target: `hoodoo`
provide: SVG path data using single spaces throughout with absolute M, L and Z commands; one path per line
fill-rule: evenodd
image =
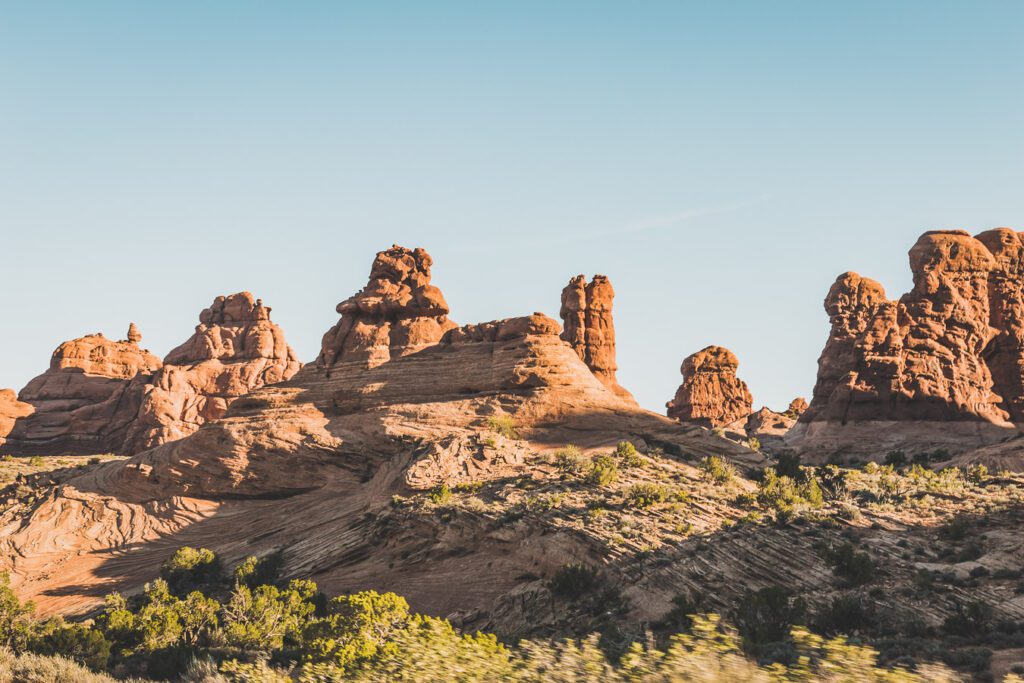
M 683 382 L 672 401 L 667 404 L 668 416 L 684 422 L 690 422 L 709 427 L 721 427 L 746 418 L 752 411 L 752 397 L 746 383 L 736 376 L 739 362 L 734 353 L 723 347 L 711 345 L 687 357 L 681 367 Z
M 560 338 L 568 342 L 587 366 L 602 383 L 614 392 L 626 399 L 633 400 L 631 394 L 619 385 L 616 378 L 617 369 L 614 322 L 612 312 L 613 301 L 615 294 L 609 279 L 603 275 L 595 275 L 588 285 L 584 275 L 580 274 L 573 278 L 562 291 L 560 313 L 564 328 Z

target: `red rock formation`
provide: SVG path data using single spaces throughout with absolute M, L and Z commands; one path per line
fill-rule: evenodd
M 560 314 L 564 327 L 561 338 L 569 343 L 580 357 L 603 384 L 620 396 L 632 400 L 632 395 L 618 384 L 616 377 L 617 370 L 614 325 L 612 311 L 614 292 L 610 281 L 605 275 L 596 275 L 588 285 L 584 275 L 580 274 L 573 278 L 562 292 Z
M 991 324 L 998 332 L 986 350 L 984 357 L 993 377 L 994 391 L 1004 399 L 1001 406 L 1009 414 L 1012 421 L 1018 423 L 1024 422 L 1024 236 L 1006 227 L 980 233 L 977 238 L 992 253 L 996 266 L 989 272 L 988 291 Z
M 16 454 L 76 455 L 119 451 L 141 396 L 128 391 L 131 381 L 138 376 L 147 376 L 162 367 L 160 359 L 138 346 L 135 341 L 112 341 L 97 333 L 63 343 L 54 351 L 49 369 L 28 383 L 19 394 L 19 399 L 31 405 L 35 412 L 19 419 L 11 430 L 6 448 Z M 140 338 L 136 329 L 133 336 Z
M 964 231 L 934 231 L 923 234 L 909 253 L 915 286 L 897 302 L 886 300 L 880 285 L 850 273 L 840 276 L 825 301 L 833 328 L 819 363 L 819 374 L 810 408 L 800 419 L 803 428 L 792 430 L 793 441 L 804 449 L 822 452 L 854 452 L 868 450 L 875 456 L 884 455 L 884 448 L 910 446 L 924 448 L 978 445 L 1003 438 L 1021 386 L 1021 344 L 1017 342 L 1021 305 L 1020 283 L 1021 243 L 1012 231 L 990 231 L 977 240 Z M 899 429 L 880 429 L 878 423 L 900 423 Z M 1005 387 L 1012 397 L 1004 403 L 998 391 Z M 942 424 L 974 422 L 976 426 L 946 427 Z M 995 382 L 989 364 L 997 369 Z
M 18 401 L 15 391 L 9 389 L 2 389 L 0 392 L 0 451 L 7 452 L 3 447 L 7 437 L 15 425 L 17 420 L 29 416 L 35 409 L 29 404 Z
M 324 335 L 317 366 L 329 368 L 341 361 L 365 361 L 373 365 L 411 353 L 438 342 L 443 334 L 457 325 L 447 318 L 449 308 L 439 289 L 430 284 L 430 271 L 432 260 L 425 250 L 394 246 L 390 249 L 378 253 L 372 266 L 368 284 L 359 293 L 339 303 L 336 309 L 342 318 Z
M 686 422 L 693 422 L 711 427 L 724 426 L 746 417 L 751 413 L 752 397 L 745 383 L 736 376 L 739 362 L 734 354 L 724 347 L 710 346 L 684 359 L 681 370 L 684 380 L 672 401 L 667 404 L 668 416 Z
M 791 401 L 785 413 L 787 415 L 794 418 L 797 418 L 805 412 L 809 408 L 807 401 L 802 397 L 797 397 Z
M 199 324 L 190 338 L 167 355 L 162 369 L 132 388 L 144 395 L 124 445 L 118 451 L 133 453 L 188 435 L 208 421 L 218 419 L 224 415 L 232 401 L 258 387 L 287 380 L 300 369 L 301 364 L 286 341 L 283 330 L 270 320 L 270 308 L 247 292 L 217 297 L 211 306 L 201 312 Z

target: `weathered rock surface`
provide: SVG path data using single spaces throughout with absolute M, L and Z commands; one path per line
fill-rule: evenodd
M 790 436 L 791 443 L 820 456 L 850 454 L 883 457 L 889 448 L 920 450 L 975 447 L 1000 440 L 1016 432 L 1010 419 L 1022 384 L 1020 344 L 1021 283 L 1020 279 L 1021 245 L 1017 234 L 1007 230 L 986 232 L 976 240 L 964 231 L 934 231 L 923 234 L 909 253 L 915 287 L 897 301 L 889 301 L 878 284 L 849 272 L 839 277 L 824 303 L 833 327 L 819 362 L 819 374 L 811 404 Z M 1010 394 L 1005 401 L 1000 391 Z
M 631 394 L 619 385 L 616 378 L 617 369 L 614 324 L 612 312 L 614 293 L 610 280 L 605 275 L 595 275 L 589 284 L 584 275 L 580 274 L 573 278 L 562 291 L 560 314 L 564 328 L 561 338 L 569 343 L 579 356 L 604 385 L 620 396 L 632 400 Z
M 396 245 L 390 249 L 378 253 L 373 263 L 368 283 L 359 293 L 339 303 L 336 309 L 342 319 L 323 336 L 321 353 L 317 361 L 318 366 L 328 368 L 343 360 L 365 361 L 372 365 L 415 352 L 438 342 L 443 334 L 457 325 L 448 319 L 449 308 L 440 290 L 430 283 L 431 257 L 422 249 L 410 250 Z
M 569 443 L 606 452 L 622 440 L 694 459 L 715 453 L 747 467 L 765 464 L 761 454 L 642 409 L 608 389 L 560 337 L 559 323 L 539 314 L 455 328 L 447 319 L 447 305 L 429 281 L 429 255 L 396 247 L 378 255 L 368 287 L 339 306 L 343 317 L 326 337 L 319 364 L 307 365 L 288 381 L 264 386 L 234 401 L 221 419 L 204 424 L 190 436 L 158 446 L 125 461 L 105 464 L 71 476 L 22 513 L 0 516 L 0 561 L 10 566 L 19 594 L 37 600 L 43 612 L 85 610 L 113 589 L 133 590 L 154 576 L 163 560 L 179 545 L 211 547 L 229 564 L 247 555 L 285 548 L 290 573 L 314 578 L 328 592 L 339 593 L 371 587 L 402 592 L 417 608 L 444 615 L 462 608 L 484 608 L 522 583 L 524 574 L 550 570 L 590 552 L 589 541 L 530 527 L 482 528 L 459 537 L 436 539 L 436 529 L 387 524 L 395 495 L 440 484 L 528 477 L 548 451 Z M 492 418 L 505 418 L 512 427 L 496 429 Z
M 270 320 L 270 308 L 247 291 L 231 295 L 217 297 L 209 308 L 203 310 L 193 336 L 166 355 L 162 369 L 132 387 L 132 391 L 142 393 L 141 405 L 124 444 L 118 452 L 135 453 L 190 434 L 205 422 L 221 418 L 232 401 L 263 385 L 284 381 L 298 372 L 301 364 L 286 341 L 283 330 Z
M 748 436 L 763 440 L 770 437 L 781 437 L 792 428 L 796 422 L 796 418 L 786 414 L 773 411 L 765 406 L 750 414 L 747 418 L 745 424 L 745 431 Z
M 673 400 L 667 404 L 668 416 L 684 422 L 691 422 L 708 427 L 721 427 L 746 418 L 752 411 L 752 397 L 747 386 L 736 374 L 739 363 L 735 355 L 728 349 L 718 346 L 709 346 L 689 356 L 684 360 L 681 370 L 684 379 Z
M 3 446 L 17 420 L 26 417 L 35 410 L 31 405 L 18 400 L 15 392 L 10 389 L 1 389 L 0 394 L 0 452 L 6 452 Z
M 797 397 L 791 401 L 785 413 L 786 415 L 794 418 L 798 418 L 808 409 L 809 405 L 803 397 Z
M 112 341 L 98 333 L 62 343 L 53 353 L 49 370 L 27 383 L 17 398 L 33 407 L 33 412 L 17 419 L 9 434 L 5 449 L 15 454 L 75 455 L 119 451 L 138 408 L 142 395 L 128 390 L 133 378 L 150 375 L 162 366 L 160 359 L 138 346 L 137 341 Z M 141 338 L 136 328 L 132 336 Z

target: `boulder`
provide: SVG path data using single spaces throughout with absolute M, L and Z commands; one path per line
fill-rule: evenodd
M 752 411 L 752 397 L 746 384 L 736 376 L 739 361 L 730 350 L 719 346 L 709 346 L 689 356 L 684 360 L 681 370 L 684 379 L 673 400 L 667 404 L 668 416 L 684 422 L 691 422 L 708 427 L 722 427 L 746 418 Z

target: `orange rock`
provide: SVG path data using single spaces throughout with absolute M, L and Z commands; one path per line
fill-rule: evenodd
M 18 400 L 14 391 L 10 389 L 2 389 L 0 392 L 0 450 L 7 452 L 3 447 L 7 437 L 13 428 L 18 419 L 26 417 L 32 413 L 35 409 L 30 404 L 24 403 Z
M 980 233 L 977 238 L 993 255 L 996 265 L 989 273 L 988 292 L 991 325 L 998 331 L 985 350 L 984 359 L 991 372 L 995 391 L 1003 400 L 1001 406 L 1009 415 L 1013 422 L 1024 423 L 1024 236 L 1006 227 Z
M 692 422 L 711 427 L 721 427 L 747 417 L 752 410 L 752 397 L 745 383 L 736 376 L 739 361 L 730 350 L 719 346 L 710 346 L 684 359 L 681 370 L 684 380 L 672 401 L 667 404 L 668 416 L 686 422 Z
M 395 245 L 390 249 L 378 253 L 372 266 L 368 284 L 359 293 L 339 303 L 336 309 L 342 318 L 324 335 L 317 366 L 329 368 L 341 361 L 362 361 L 377 364 L 437 343 L 446 331 L 457 326 L 447 318 L 449 308 L 439 289 L 430 284 L 431 257 L 422 249 L 411 250 Z
M 13 454 L 71 455 L 115 452 L 120 449 L 129 426 L 138 408 L 141 395 L 128 390 L 134 377 L 150 375 L 162 366 L 160 359 L 137 345 L 134 341 L 112 341 L 97 333 L 63 343 L 53 352 L 49 370 L 30 381 L 20 392 L 19 399 L 31 405 L 35 411 L 18 419 L 9 434 L 6 448 Z
M 617 394 L 632 401 L 632 395 L 618 384 L 616 377 L 617 370 L 614 323 L 612 313 L 614 293 L 610 280 L 605 275 L 595 275 L 588 285 L 584 275 L 580 274 L 573 278 L 562 292 L 560 314 L 564 327 L 561 338 L 568 342 L 600 381 Z
M 288 344 L 280 327 L 270 321 L 270 308 L 247 291 L 217 298 L 210 307 L 201 311 L 199 324 L 191 338 L 166 355 L 162 369 L 132 387 L 143 395 L 136 417 L 119 452 L 134 453 L 190 434 L 205 422 L 222 417 L 234 400 L 261 386 L 287 380 L 300 370 L 301 364 Z

